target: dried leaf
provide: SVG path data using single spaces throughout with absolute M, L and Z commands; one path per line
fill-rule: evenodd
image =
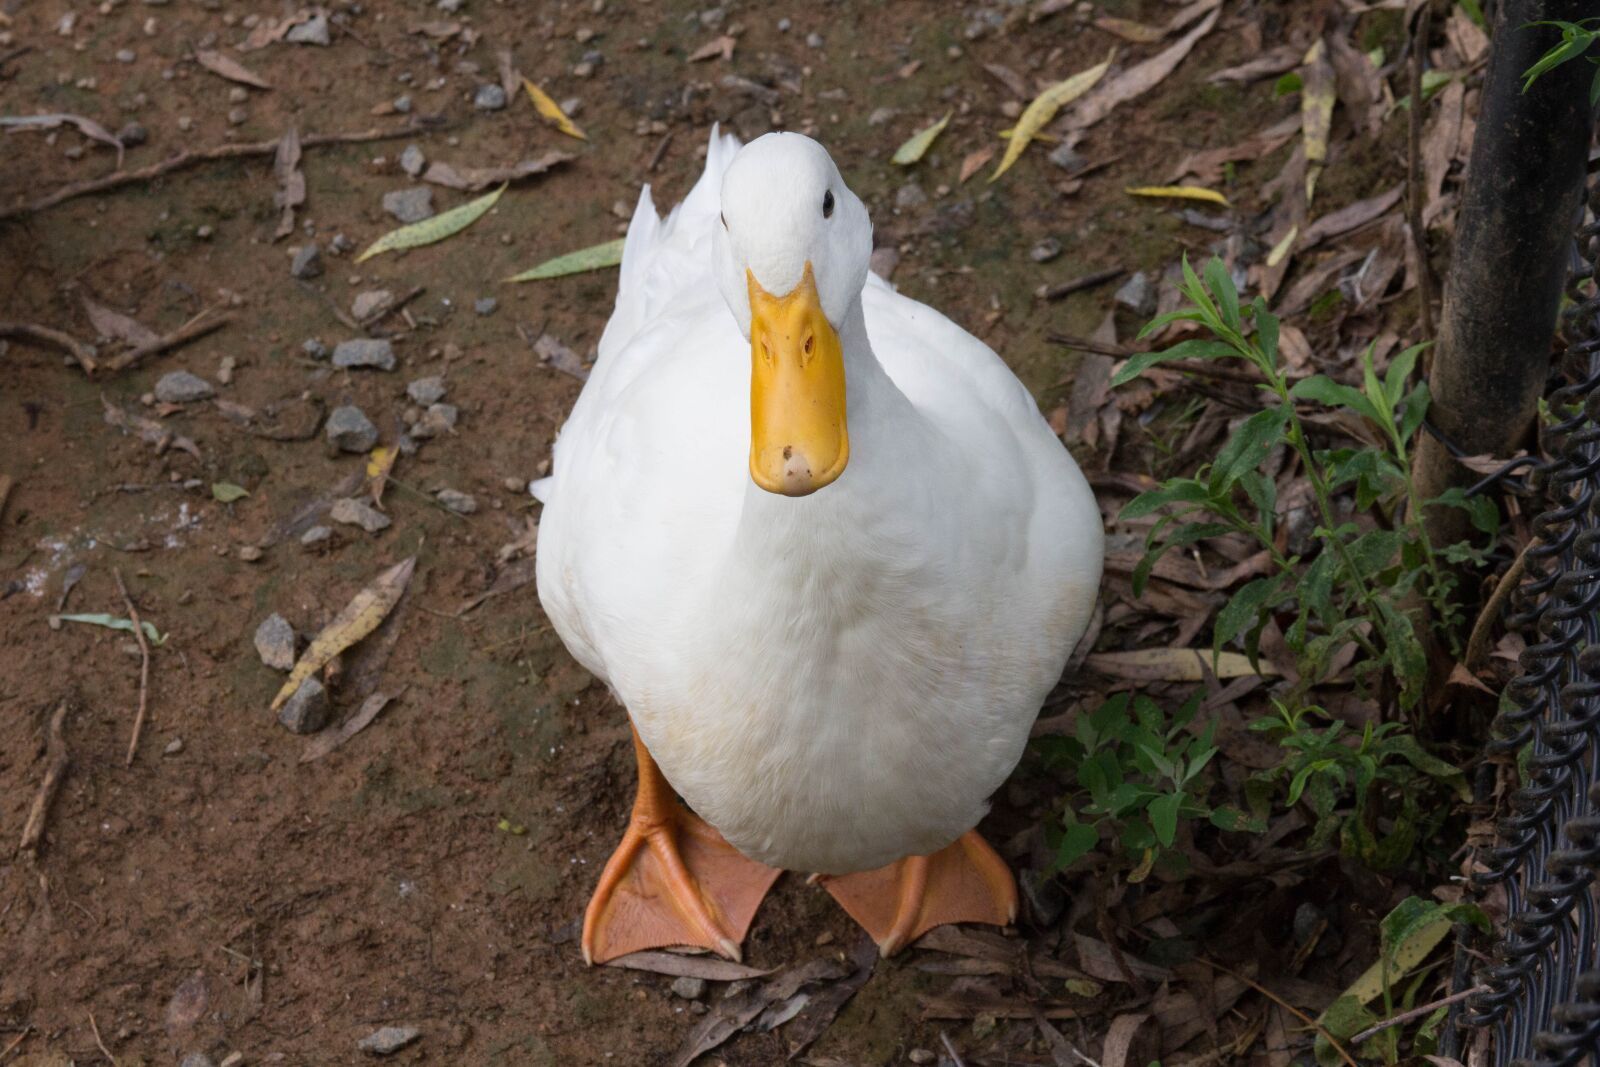
M 355 262 L 360 263 L 381 253 L 424 246 L 443 240 L 462 231 L 491 209 L 503 194 L 507 186 L 503 185 L 494 192 L 417 223 L 403 226 L 386 234 L 358 256 Z
M 1117 983 L 1127 983 L 1130 972 L 1133 977 L 1156 982 L 1166 981 L 1172 978 L 1172 971 L 1150 963 L 1124 952 L 1117 954 L 1104 942 L 1076 932 L 1073 936 L 1080 964 L 1086 973 L 1103 981 Z M 1128 973 L 1124 973 L 1124 964 Z
M 1223 180 L 1225 164 L 1232 162 L 1255 161 L 1277 150 L 1300 130 L 1300 115 L 1296 113 L 1238 143 L 1220 148 L 1203 150 L 1186 156 L 1171 172 L 1169 181 L 1176 182 L 1191 174 L 1202 184 L 1211 184 Z
M 1336 32 L 1327 36 L 1330 59 L 1333 67 L 1338 97 L 1342 100 L 1357 132 L 1363 134 L 1380 128 L 1385 110 L 1383 82 L 1371 58 Z
M 113 404 L 102 395 L 104 421 L 113 427 L 136 434 L 140 439 L 154 446 L 158 454 L 170 447 L 186 452 L 200 461 L 203 457 L 196 443 L 189 438 L 175 433 L 155 420 L 123 409 Z
M 1437 112 L 1427 126 L 1421 143 L 1422 166 L 1424 176 L 1425 204 L 1422 215 L 1425 225 L 1437 217 L 1444 209 L 1443 186 L 1462 140 L 1465 88 L 1461 80 L 1452 81 L 1438 96 Z
M 729 35 L 723 35 L 707 43 L 688 56 L 688 62 L 699 62 L 719 58 L 731 61 L 736 43 L 736 38 Z
M 90 613 L 86 614 L 71 614 L 53 615 L 49 617 L 50 624 L 54 626 L 61 622 L 70 622 L 94 625 L 110 629 L 133 633 L 134 627 L 131 620 L 102 613 Z M 164 645 L 167 639 L 149 620 L 142 620 L 141 628 L 151 644 L 158 647 Z
M 909 166 L 921 160 L 933 143 L 946 127 L 953 115 L 953 111 L 947 111 L 941 119 L 916 133 L 897 149 L 892 158 L 893 163 L 903 166 Z
M 1223 194 L 1209 189 L 1191 186 L 1148 186 L 1128 188 L 1124 191 L 1130 195 L 1143 197 L 1188 199 L 1209 202 L 1229 207 L 1229 202 Z
M 536 561 L 532 556 L 520 560 L 502 569 L 489 589 L 467 600 L 456 610 L 455 615 L 459 617 L 471 611 L 487 600 L 524 587 L 536 578 Z
M 675 977 L 694 977 L 712 981 L 737 981 L 764 977 L 774 972 L 770 969 L 762 970 L 712 956 L 688 956 L 662 951 L 640 951 L 607 961 L 606 966 L 638 970 Z
M 1130 1052 L 1135 1040 L 1150 1018 L 1148 1013 L 1120 1015 L 1114 1018 L 1106 1034 L 1100 1062 L 1101 1067 L 1127 1067 Z
M 211 50 L 199 50 L 194 53 L 194 58 L 199 65 L 225 79 L 249 86 L 265 90 L 273 89 L 271 84 L 230 57 L 223 53 Z
M 1178 11 L 1168 21 L 1166 27 L 1168 33 L 1177 32 L 1190 24 L 1211 10 L 1220 7 L 1222 0 L 1196 0 Z
M 288 700 L 304 681 L 328 664 L 335 657 L 376 629 L 401 598 L 414 571 L 416 560 L 413 556 L 383 572 L 372 584 L 358 593 L 313 640 L 290 673 L 285 683 L 269 706 L 275 712 Z
M 464 191 L 478 191 L 496 185 L 503 185 L 528 177 L 544 173 L 553 167 L 574 159 L 570 153 L 554 150 L 508 166 L 479 168 L 461 167 L 438 161 L 431 163 L 422 176 L 422 181 Z
M 1109 68 L 1115 53 L 1114 49 L 1102 63 L 1087 69 L 1051 86 L 1033 100 L 1027 107 L 1011 132 L 1002 161 L 990 177 L 989 182 L 995 181 L 1011 167 L 1042 128 L 1052 120 L 1061 108 L 1082 96 L 1097 84 Z
M 274 240 L 280 239 L 292 233 L 295 228 L 295 209 L 306 200 L 306 181 L 300 166 L 302 151 L 297 128 L 292 126 L 282 136 L 275 155 L 274 170 L 278 188 L 274 195 L 274 205 L 280 209 L 280 221 L 274 233 Z
M 1027 99 L 1029 95 L 1027 84 L 1020 74 L 1011 68 L 1000 63 L 984 63 L 983 69 L 1007 88 L 1019 99 Z
M 1214 663 L 1212 651 L 1193 648 L 1155 648 L 1118 652 L 1090 653 L 1084 664 L 1089 669 L 1114 678 L 1138 681 L 1172 681 L 1201 682 L 1209 669 L 1219 680 L 1253 675 L 1276 676 L 1280 672 L 1271 664 L 1262 659 L 1259 672 L 1252 666 L 1247 655 L 1231 652 L 1216 653 Z
M 1446 37 L 1465 65 L 1471 67 L 1487 52 L 1490 43 L 1487 34 L 1472 20 L 1460 5 L 1453 7 L 1450 17 L 1446 24 Z
M 368 480 L 370 494 L 375 507 L 381 506 L 383 493 L 400 451 L 398 447 L 378 446 L 371 451 L 366 466 L 366 476 Z
M 586 134 L 570 119 L 555 100 L 525 77 L 522 81 L 524 89 L 540 115 L 552 123 L 562 134 L 579 139 L 587 140 Z
M 545 279 L 612 267 L 619 265 L 622 259 L 624 238 L 617 239 L 549 259 L 529 270 L 505 279 L 509 282 L 520 282 Z
M 1207 81 L 1214 84 L 1232 82 L 1247 83 L 1269 77 L 1276 77 L 1289 71 L 1300 65 L 1302 53 L 1291 45 L 1281 45 L 1243 64 L 1217 71 L 1208 76 Z
M 1398 184 L 1386 192 L 1358 201 L 1338 210 L 1320 217 L 1303 230 L 1298 247 L 1300 251 L 1308 251 L 1324 240 L 1345 234 L 1375 220 L 1385 214 L 1398 203 L 1403 191 L 1403 186 Z
M 404 690 L 391 694 L 379 692 L 372 694 L 366 698 L 356 713 L 348 719 L 335 731 L 319 735 L 313 738 L 302 753 L 298 762 L 305 763 L 321 759 L 333 751 L 372 723 L 391 701 L 397 698 Z
M 967 181 L 993 158 L 995 151 L 994 146 L 990 145 L 970 153 L 963 159 L 959 173 L 959 182 L 963 184 Z
M 134 347 L 155 343 L 160 339 L 159 335 L 134 319 L 94 301 L 83 295 L 81 300 L 92 326 L 100 337 L 122 341 Z
M 67 113 L 53 113 L 29 116 L 0 116 L 0 129 L 33 129 L 46 130 L 58 128 L 64 125 L 72 125 L 86 136 L 114 148 L 118 154 L 118 168 L 122 165 L 124 147 L 120 140 L 98 122 L 85 117 Z
M 1068 118 L 1069 126 L 1082 129 L 1097 123 L 1118 106 L 1141 95 L 1164 80 L 1192 50 L 1196 42 L 1213 28 L 1220 13 L 1219 7 L 1212 9 L 1205 19 L 1186 35 L 1157 55 L 1122 72 L 1097 89 L 1078 104 Z
M 234 483 L 226 481 L 221 481 L 212 484 L 211 491 L 214 499 L 222 504 L 231 503 L 250 496 L 249 491 Z
M 1302 133 L 1307 166 L 1305 182 L 1307 204 L 1313 199 L 1318 172 L 1327 159 L 1329 136 L 1336 97 L 1334 71 L 1328 59 L 1324 42 L 1319 38 L 1307 52 L 1303 63 L 1301 99 Z
M 1140 44 L 1152 44 L 1164 39 L 1168 32 L 1165 28 L 1155 27 L 1118 17 L 1105 16 L 1095 19 L 1093 23 L 1097 28 L 1131 43 Z

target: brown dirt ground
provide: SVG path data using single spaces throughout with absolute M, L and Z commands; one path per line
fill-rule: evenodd
M 973 11 L 945 2 L 727 6 L 742 29 L 734 61 L 687 65 L 685 55 L 716 34 L 694 16 L 711 1 L 504 4 L 469 0 L 459 18 L 479 39 L 435 44 L 412 27 L 447 16 L 421 1 L 352 4 L 330 48 L 279 45 L 237 57 L 277 86 L 234 105 L 227 84 L 183 57 L 211 33 L 236 43 L 249 4 L 82 4 L 71 36 L 56 33 L 64 1 L 8 2 L 9 32 L 32 50 L 4 64 L 0 110 L 81 112 L 114 129 L 134 117 L 151 131 L 128 165 L 146 165 L 180 148 L 394 124 L 368 110 L 404 92 L 449 126 L 413 135 L 431 158 L 484 166 L 564 147 L 578 158 L 553 174 L 516 185 L 488 218 L 441 245 L 360 265 L 333 256 L 310 290 L 287 277 L 289 239 L 275 244 L 270 159 L 214 163 L 108 195 L 86 197 L 0 228 L 0 316 L 89 331 L 77 301 L 82 293 L 169 330 L 207 304 L 232 300 L 237 319 L 221 332 L 131 371 L 88 379 L 54 352 L 14 344 L 0 356 L 0 470 L 17 478 L 0 539 L 0 1048 L 29 1025 L 18 1063 L 95 1062 L 90 1016 L 120 1064 L 171 1063 L 190 1050 L 287 1064 L 360 1062 L 354 1041 L 383 1023 L 417 1025 L 425 1035 L 396 1061 L 498 1064 L 655 1064 L 678 1045 L 693 1018 L 660 976 L 583 965 L 570 930 L 627 814 L 633 778 L 624 715 L 562 649 L 529 587 L 452 616 L 493 578 L 495 554 L 538 509 L 503 482 L 535 475 L 579 383 L 539 365 L 514 327 L 546 329 L 580 351 L 593 349 L 614 296 L 614 271 L 512 288 L 498 280 L 549 256 L 616 236 L 663 133 L 674 133 L 652 178 L 659 206 L 674 204 L 699 173 L 709 123 L 719 118 L 747 137 L 770 128 L 769 109 L 717 84 L 724 73 L 796 80 L 779 103 L 785 125 L 817 132 L 874 211 L 882 244 L 902 246 L 896 282 L 989 340 L 1050 408 L 1065 396 L 1071 357 L 1043 340 L 1048 329 L 1088 333 L 1110 304 L 1109 287 L 1048 306 L 1032 300 L 1033 287 L 1115 264 L 1156 270 L 1215 238 L 1120 190 L 1158 179 L 1177 153 L 1236 140 L 1292 107 L 1266 85 L 1207 87 L 1203 73 L 1240 60 L 1247 48 L 1223 24 L 1159 91 L 1116 112 L 1081 148 L 1112 163 L 1069 197 L 1038 145 L 999 186 L 953 180 L 961 157 L 992 139 L 1008 94 L 979 64 L 1001 60 L 1031 77 L 1063 76 L 1103 57 L 1110 40 L 1069 15 L 968 41 Z M 327 407 L 355 401 L 389 433 L 412 378 L 444 373 L 461 425 L 401 462 L 385 505 L 395 525 L 376 537 L 345 527 L 315 552 L 273 530 L 361 465 L 358 458 L 250 435 L 204 404 L 176 412 L 167 424 L 197 441 L 204 460 L 126 438 L 102 422 L 101 397 L 135 409 L 162 372 L 185 367 L 213 380 L 223 356 L 238 361 L 224 398 L 258 408 L 304 395 Z M 250 635 L 272 610 L 312 632 L 382 567 L 415 552 L 420 560 L 382 683 L 406 692 L 374 725 L 321 763 L 298 764 L 305 741 L 282 730 L 266 707 L 281 678 L 257 661 Z M 902 1063 L 909 1048 L 940 1048 L 939 1030 L 1011 1062 L 1049 1062 L 1027 1037 L 921 1020 L 915 999 L 952 981 L 916 969 L 916 952 L 879 970 L 812 1051 L 848 1063 Z M 306 151 L 303 224 L 365 244 L 390 227 L 380 196 L 410 183 L 395 166 L 405 140 Z M 301 341 L 350 337 L 315 291 L 344 307 L 361 290 L 420 286 L 417 330 L 397 339 L 398 372 L 337 372 L 302 357 Z M 853 928 L 824 895 L 790 876 L 759 915 L 746 950 L 751 963 L 777 966 L 851 944 Z M 85 626 L 47 627 L 69 567 L 87 565 L 68 610 L 123 613 L 111 569 L 121 568 L 145 616 L 171 637 L 155 654 L 149 727 L 132 768 L 122 766 L 137 692 L 138 658 L 128 637 Z M 111 169 L 111 154 L 77 134 L 6 136 L 0 206 Z M 559 137 L 520 99 L 502 113 L 473 111 L 472 87 L 494 79 L 496 47 L 557 96 L 580 96 L 587 145 Z M 37 868 L 10 853 L 44 765 L 44 722 L 68 698 L 71 765 Z M 893 196 L 908 176 L 886 162 L 896 143 L 949 107 L 958 115 L 930 158 L 914 171 L 930 202 L 897 215 Z M 1003 797 L 989 835 L 1023 854 L 1049 793 L 1026 774 Z M 771 1035 L 741 1035 L 718 1054 L 730 1066 L 781 1062 L 785 1047 Z M 169 1001 L 197 973 L 209 998 L 199 1023 L 169 1028 Z M 477 495 L 479 514 L 455 518 L 418 496 L 448 485 Z M 1103 3 L 1105 13 L 1160 20 L 1162 3 Z M 1066 244 L 1062 258 L 1038 266 L 1025 253 L 1047 235 Z M 249 498 L 224 506 L 206 488 L 223 479 L 250 489 Z M 606 57 L 592 79 L 570 73 L 591 48 Z M 1377 180 L 1356 177 L 1328 205 L 1373 191 Z M 1240 173 L 1257 185 L 1283 155 Z M 471 302 L 489 294 L 501 307 L 480 318 Z

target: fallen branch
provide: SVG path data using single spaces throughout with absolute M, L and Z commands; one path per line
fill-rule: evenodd
M 147 711 L 148 684 L 150 661 L 149 647 L 143 631 L 143 624 L 130 596 L 119 569 L 114 568 L 113 573 L 118 587 L 124 600 L 141 654 L 141 668 L 138 706 L 124 766 L 131 766 L 137 751 Z
M 42 839 L 50 806 L 70 763 L 70 757 L 66 747 L 63 732 L 69 702 L 63 700 L 51 717 L 47 732 L 47 764 L 43 778 L 24 826 L 18 850 L 36 859 L 39 845 Z
M 4 1061 L 8 1055 L 23 1043 L 31 1032 L 33 1028 L 31 1024 L 26 1024 L 16 1038 L 11 1041 L 3 1050 L 0 1050 L 0 1061 Z
M 1354 1035 L 1350 1040 L 1352 1045 L 1358 1045 L 1368 1039 L 1390 1028 L 1427 1015 L 1442 1007 L 1451 1005 L 1488 990 L 1488 986 L 1478 985 L 1401 1013 L 1380 1022 Z
M 131 171 L 118 171 L 100 178 L 65 185 L 33 202 L 0 210 L 0 221 L 38 213 L 75 198 L 152 180 L 173 172 L 208 162 L 276 155 L 280 139 L 270 141 L 220 146 L 201 150 L 185 150 L 158 163 Z M 301 139 L 301 148 L 341 144 L 362 143 L 417 136 L 420 131 L 414 127 L 388 131 L 372 130 L 346 134 L 312 135 Z
M 129 350 L 107 361 L 105 365 L 108 370 L 121 370 L 137 364 L 143 358 L 167 352 L 213 332 L 232 321 L 232 316 L 225 313 L 212 318 L 212 309 L 206 309 L 172 332 Z
M 1059 284 L 1041 286 L 1036 290 L 1035 297 L 1048 301 L 1053 301 L 1117 278 L 1126 272 L 1126 267 L 1114 267 L 1089 274 Z
M 1349 1067 L 1361 1067 L 1338 1040 L 1319 1022 L 1254 980 L 1246 976 L 1209 959 L 1200 959 L 1205 964 L 1244 983 L 1305 1023 L 1317 1032 Z
M 58 348 L 70 353 L 86 373 L 92 375 L 98 367 L 93 347 L 61 331 L 48 327 L 26 323 L 0 322 L 0 338 L 10 338 Z
M 88 1017 L 95 1041 L 100 1051 L 114 1067 L 118 1067 L 118 1062 L 115 1057 L 109 1050 L 104 1043 L 98 1028 L 93 1012 L 89 1010 Z

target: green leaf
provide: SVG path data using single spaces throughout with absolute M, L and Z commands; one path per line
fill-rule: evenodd
M 131 620 L 100 613 L 91 614 L 70 614 L 49 616 L 52 622 L 71 622 L 94 625 L 132 633 L 134 628 Z M 150 643 L 158 647 L 165 644 L 167 636 L 161 634 L 150 621 L 142 621 L 142 630 Z
M 498 201 L 508 186 L 504 183 L 498 190 L 419 222 L 398 228 L 381 237 L 358 256 L 354 262 L 358 264 L 378 254 L 424 246 L 443 240 L 462 231 L 491 209 Z
M 946 127 L 953 115 L 953 111 L 947 111 L 943 118 L 916 133 L 897 149 L 892 158 L 893 163 L 903 166 L 909 166 L 921 160 L 933 143 Z
M 1368 398 L 1359 391 L 1322 375 L 1314 375 L 1298 381 L 1290 391 L 1291 398 L 1315 401 L 1333 407 L 1341 407 L 1354 411 L 1378 425 L 1385 425 L 1385 419 Z
M 1175 839 L 1179 809 L 1184 799 L 1182 792 L 1162 795 L 1151 801 L 1148 808 L 1148 814 L 1158 841 L 1165 847 L 1170 847 Z
M 1213 650 L 1216 651 L 1246 629 L 1253 629 L 1265 611 L 1282 599 L 1282 586 L 1286 577 L 1292 577 L 1291 571 L 1282 574 L 1254 579 L 1238 590 L 1218 614 L 1213 625 Z
M 1274 95 L 1280 97 L 1300 92 L 1303 87 L 1303 79 L 1300 73 L 1296 71 L 1292 71 L 1278 78 L 1274 85 Z
M 1111 381 L 1113 388 L 1136 378 L 1151 366 L 1180 359 L 1215 359 L 1239 356 L 1238 352 L 1233 347 L 1222 342 L 1198 339 L 1189 339 L 1161 351 L 1135 353 L 1116 372 Z
M 1417 429 L 1421 426 L 1432 399 L 1427 381 L 1419 381 L 1405 398 L 1401 419 L 1400 432 L 1402 444 L 1409 442 Z
M 1264 301 L 1257 297 L 1253 304 L 1257 343 L 1265 357 L 1267 365 L 1275 368 L 1278 364 L 1279 328 L 1279 318 L 1268 312 Z
M 1460 5 L 1471 21 L 1481 29 L 1489 29 L 1482 9 L 1478 0 L 1459 0 Z
M 1240 832 L 1263 833 L 1267 827 L 1266 819 L 1252 817 L 1240 810 L 1231 806 L 1223 805 L 1212 810 L 1207 817 L 1210 823 L 1218 829 L 1228 832 Z
M 1393 408 L 1400 403 L 1404 390 L 1405 383 L 1410 376 L 1420 355 L 1432 342 L 1428 342 L 1408 347 L 1393 358 L 1386 372 L 1384 382 L 1384 391 L 1389 408 Z
M 1276 405 L 1257 412 L 1244 421 L 1219 451 L 1212 467 L 1209 481 L 1211 492 L 1219 497 L 1229 489 L 1243 473 L 1257 469 L 1274 446 L 1284 440 L 1284 427 L 1289 416 L 1286 407 Z
M 1588 50 L 1596 39 L 1596 34 L 1571 23 L 1561 22 L 1542 22 L 1529 25 L 1557 25 L 1563 30 L 1563 41 L 1549 50 L 1524 72 L 1522 92 L 1526 92 L 1539 77 L 1558 66 L 1581 55 Z
M 546 279 L 617 266 L 622 261 L 624 240 L 619 238 L 549 259 L 526 271 L 508 278 L 507 282 L 521 282 Z
M 222 503 L 231 503 L 250 495 L 249 491 L 238 485 L 227 481 L 212 483 L 211 489 L 214 499 Z
M 1077 822 L 1075 818 L 1064 825 L 1061 840 L 1056 851 L 1055 864 L 1058 869 L 1065 869 L 1098 846 L 1099 832 L 1096 824 Z
M 1205 503 L 1211 498 L 1209 488 L 1202 482 L 1192 479 L 1174 479 L 1157 488 L 1145 491 L 1128 503 L 1119 514 L 1119 521 L 1124 522 L 1150 514 L 1162 506 L 1175 503 Z
M 1347 551 L 1364 579 L 1389 568 L 1399 553 L 1404 539 L 1397 531 L 1377 529 L 1367 532 L 1348 544 Z
M 1499 525 L 1498 508 L 1493 500 L 1483 495 L 1469 497 L 1461 487 L 1451 487 L 1428 503 L 1458 507 L 1466 510 L 1475 528 L 1484 533 L 1492 534 L 1498 531 Z
M 1208 262 L 1205 268 L 1205 281 L 1216 302 L 1218 310 L 1224 322 L 1236 331 L 1240 330 L 1240 319 L 1238 295 L 1231 276 L 1222 260 L 1214 255 Z
M 1387 755 L 1397 756 L 1423 773 L 1448 785 L 1464 803 L 1471 803 L 1472 791 L 1462 771 L 1446 761 L 1426 752 L 1412 734 L 1395 734 L 1382 741 L 1382 751 Z

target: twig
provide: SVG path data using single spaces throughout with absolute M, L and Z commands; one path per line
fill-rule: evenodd
M 0 1050 L 0 1061 L 2 1061 L 24 1041 L 31 1032 L 33 1028 L 31 1023 L 24 1025 L 22 1032 L 2 1050 Z
M 1424 2 L 1415 28 L 1410 71 L 1410 106 L 1408 120 L 1408 174 L 1409 198 L 1408 222 L 1418 261 L 1418 295 L 1423 339 L 1431 339 L 1434 335 L 1431 313 L 1432 287 L 1423 217 L 1421 165 L 1422 78 L 1431 26 L 1431 3 Z
M 1135 354 L 1135 350 L 1123 345 L 1098 341 L 1080 336 L 1056 333 L 1047 333 L 1047 340 L 1067 347 L 1118 358 L 1125 358 Z
M 3 519 L 5 510 L 9 496 L 14 486 L 14 481 L 12 477 L 8 475 L 0 475 L 0 519 Z
M 118 1062 L 103 1042 L 96 1022 L 92 1011 L 88 1011 L 88 1017 L 97 1046 L 102 1053 L 111 1063 L 113 1067 L 117 1067 Z
M 965 1063 L 957 1050 L 949 1038 L 947 1033 L 941 1030 L 939 1035 L 944 1046 L 954 1063 L 955 1067 L 966 1067 Z
M 1448 1006 L 1488 990 L 1488 986 L 1478 985 L 1404 1012 L 1382 1021 L 1354 1035 L 1350 1040 L 1353 1045 L 1357 1045 L 1385 1030 L 1431 1013 L 1439 1008 Z
M 147 181 L 206 162 L 273 155 L 278 151 L 279 139 L 269 141 L 220 146 L 202 150 L 185 150 L 158 163 L 131 171 L 118 171 L 100 178 L 65 185 L 33 202 L 0 210 L 0 221 L 40 212 L 71 199 Z M 416 136 L 419 131 L 413 127 L 391 131 L 373 130 L 344 134 L 312 135 L 301 138 L 301 149 L 338 144 L 362 143 Z
M 50 806 L 70 763 L 63 732 L 65 719 L 69 705 L 64 699 L 52 715 L 47 732 L 47 766 L 22 833 L 19 850 L 36 858 L 39 845 L 42 839 Z
M 1064 1037 L 1060 1030 L 1050 1023 L 1043 1013 L 1035 1010 L 1034 1021 L 1051 1047 L 1052 1058 L 1056 1064 L 1063 1064 L 1062 1055 L 1069 1055 L 1087 1067 L 1102 1067 L 1099 1063 L 1086 1055 Z
M 61 331 L 48 327 L 26 323 L 0 322 L 0 338 L 9 338 L 52 346 L 67 351 L 88 374 L 92 375 L 98 367 L 93 347 Z
M 136 754 L 146 716 L 150 659 L 149 648 L 142 627 L 142 622 L 125 584 L 119 569 L 114 568 L 113 573 L 129 614 L 142 658 L 138 707 L 125 760 L 125 766 L 131 766 Z
M 172 332 L 129 350 L 107 361 L 105 367 L 111 370 L 120 370 L 134 365 L 147 356 L 157 355 L 178 347 L 211 333 L 232 321 L 232 316 L 224 313 L 212 318 L 212 309 L 206 309 Z
M 660 164 L 675 135 L 676 130 L 669 130 L 663 137 L 655 150 L 647 167 L 647 173 L 653 173 Z
M 1036 297 L 1048 301 L 1054 301 L 1114 279 L 1125 273 L 1127 268 L 1121 266 L 1099 271 L 1055 285 L 1041 286 L 1036 292 Z
M 1463 665 L 1470 671 L 1476 671 L 1486 658 L 1489 634 L 1509 598 L 1519 584 L 1525 569 L 1528 550 L 1537 542 L 1536 538 L 1525 545 L 1497 584 L 1494 591 L 1480 612 L 1472 628 L 1463 658 Z
M 354 331 L 363 332 L 360 323 L 338 306 L 336 302 L 326 293 L 302 279 L 299 283 L 302 289 L 321 300 L 337 320 L 347 328 Z
M 1229 968 L 1203 957 L 1198 957 L 1201 962 L 1244 983 L 1283 1008 L 1311 1027 L 1324 1038 L 1345 1063 L 1352 1067 L 1361 1067 L 1340 1042 L 1324 1027 L 1317 1021 L 1254 980 Z
M 374 327 L 384 319 L 397 312 L 425 291 L 425 287 L 420 285 L 414 287 L 397 299 L 392 299 L 371 312 L 363 319 L 359 320 L 358 326 L 365 332 L 372 333 Z

